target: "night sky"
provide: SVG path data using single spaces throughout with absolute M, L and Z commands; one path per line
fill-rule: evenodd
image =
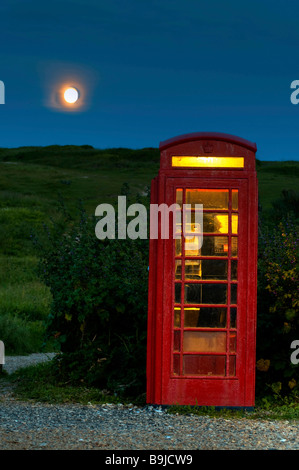
M 299 5 L 298 1 L 266 0 L 237 1 L 209 0 L 53 0 L 46 2 L 39 0 L 0 0 L 0 79 L 5 83 L 5 104 L 0 105 L 0 147 L 39 146 L 57 144 L 92 145 L 97 148 L 120 147 L 138 148 L 159 146 L 159 142 L 184 133 L 211 131 L 233 134 L 257 143 L 257 157 L 263 160 L 299 160 L 299 105 L 291 104 L 291 82 L 299 79 Z M 65 85 L 74 86 L 79 90 L 80 95 L 75 107 L 65 106 L 58 96 Z

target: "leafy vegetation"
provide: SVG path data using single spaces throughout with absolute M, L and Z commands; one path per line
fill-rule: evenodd
M 60 389 L 75 384 L 85 390 L 96 387 L 109 389 L 118 396 L 143 393 L 145 376 L 148 247 L 146 240 L 98 241 L 94 235 L 95 220 L 93 216 L 96 206 L 104 202 L 115 203 L 125 183 L 131 189 L 132 195 L 147 203 L 146 189 L 159 169 L 159 149 L 112 149 L 98 150 L 86 145 L 81 147 L 69 146 L 32 147 L 0 150 L 0 338 L 5 342 L 7 354 L 25 354 L 46 349 L 61 349 L 51 369 L 53 390 L 55 379 Z M 298 324 L 298 298 L 296 293 L 298 260 L 297 230 L 298 224 L 298 162 L 258 162 L 260 215 L 259 274 L 258 297 L 257 390 L 265 408 L 274 401 L 282 406 L 298 405 L 298 368 L 290 363 L 290 339 L 299 339 Z M 83 203 L 78 211 L 78 199 Z M 33 239 L 38 240 L 39 245 L 32 243 Z M 29 379 L 25 387 L 31 388 Z
M 265 393 L 265 389 L 270 388 L 273 393 L 280 392 L 285 395 L 293 389 L 298 391 L 298 366 L 292 363 L 290 359 L 290 346 L 293 340 L 299 338 L 299 304 L 298 281 L 298 250 L 299 246 L 298 227 L 290 210 L 288 217 L 280 221 L 277 226 L 273 227 L 261 224 L 261 228 L 259 248 L 258 281 L 258 298 L 257 363 L 257 373 L 258 389 L 260 393 Z
M 140 394 L 145 386 L 145 367 L 147 312 L 148 240 L 124 240 L 112 239 L 98 240 L 95 235 L 95 217 L 88 217 L 85 211 L 81 208 L 79 220 L 72 220 L 72 228 L 66 232 L 54 223 L 53 231 L 47 230 L 48 238 L 46 245 L 40 245 L 40 275 L 46 285 L 50 288 L 52 295 L 52 302 L 47 324 L 47 334 L 50 339 L 56 338 L 63 353 L 55 358 L 57 375 L 74 383 L 84 383 L 110 389 L 119 393 L 135 391 Z

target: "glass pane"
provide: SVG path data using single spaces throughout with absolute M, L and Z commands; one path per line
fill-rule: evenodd
M 232 210 L 238 210 L 238 190 L 232 190 Z
M 237 302 L 237 284 L 231 284 L 231 304 L 236 304 Z
M 200 331 L 185 331 L 183 337 L 183 348 L 184 352 L 226 352 L 226 332 L 212 332 L 210 331 L 206 332 Z
M 237 308 L 235 307 L 231 307 L 230 310 L 230 327 L 232 328 L 236 328 L 237 314 Z
M 204 213 L 203 216 L 203 232 L 206 233 L 228 233 L 228 216 L 229 215 L 225 214 Z
M 236 260 L 232 260 L 231 263 L 231 280 L 237 280 L 237 269 L 238 261 Z
M 202 279 L 207 280 L 227 280 L 227 260 L 186 260 L 185 265 L 185 279 L 191 279 L 198 280 Z
M 236 374 L 236 356 L 230 356 L 229 359 L 229 375 L 231 376 L 235 376 Z
M 202 279 L 202 261 L 200 260 L 186 260 L 185 263 L 185 279 L 192 279 L 197 280 Z
M 185 303 L 194 304 L 226 304 L 227 300 L 227 284 L 185 284 Z
M 209 327 L 222 328 L 226 327 L 226 308 L 212 307 L 192 307 L 184 309 L 184 327 Z
M 175 307 L 174 310 L 174 327 L 180 327 L 181 321 L 181 308 L 179 307 Z
M 228 199 L 229 191 L 227 190 L 190 189 L 186 189 L 186 203 L 194 205 L 197 204 L 203 204 L 203 209 L 221 209 L 228 210 Z
M 175 375 L 179 375 L 180 373 L 180 356 L 178 355 L 173 355 L 173 374 Z
M 236 336 L 237 338 L 236 332 L 230 332 L 229 339 L 229 351 L 232 352 L 236 352 Z
M 182 232 L 182 217 L 181 210 L 180 212 L 179 210 L 175 212 L 176 218 L 176 235 L 179 236 Z
M 237 234 L 238 232 L 238 215 L 236 214 L 232 214 L 232 232 L 233 234 Z
M 195 237 L 186 237 L 185 240 L 185 255 L 188 256 L 200 256 L 202 240 L 201 237 L 197 236 L 193 236 Z
M 207 236 L 203 237 L 203 242 L 201 251 L 200 256 L 228 256 L 228 237 L 220 237 Z
M 231 237 L 231 256 L 233 257 L 237 257 L 238 255 L 238 238 L 236 237 Z
M 182 254 L 182 240 L 180 237 L 179 239 L 175 239 L 175 256 L 181 256 Z
M 182 206 L 183 200 L 183 190 L 181 189 L 177 189 L 176 192 L 176 203 L 180 205 L 181 206 Z
M 179 352 L 180 350 L 180 332 L 179 330 L 175 330 L 174 333 L 174 351 Z
M 181 284 L 177 283 L 175 283 L 175 303 L 181 303 Z
M 182 264 L 181 260 L 175 260 L 175 279 L 181 279 L 181 266 L 182 268 L 181 262 Z
M 203 221 L 203 214 L 201 210 L 195 210 L 191 211 L 186 209 L 185 212 L 183 210 L 183 214 L 185 222 L 184 233 L 187 234 L 193 235 L 202 233 Z
M 227 279 L 227 268 L 228 264 L 227 261 L 223 260 L 202 260 L 202 279 L 207 280 L 223 280 Z
M 184 355 L 183 360 L 183 375 L 192 375 L 221 376 L 225 375 L 226 356 L 210 355 Z

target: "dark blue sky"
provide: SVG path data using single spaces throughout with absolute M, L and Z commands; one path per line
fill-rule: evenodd
M 299 78 L 299 5 L 297 1 L 267 0 L 236 1 L 212 0 L 54 0 L 47 2 L 37 0 L 0 0 L 0 78 L 5 84 L 5 104 L 0 106 L 0 147 L 61 144 L 89 144 L 99 148 L 116 147 L 158 147 L 160 141 L 189 132 L 213 131 L 234 134 L 257 143 L 259 158 L 263 160 L 299 160 L 299 106 L 291 103 L 291 82 Z M 81 101 L 85 103 L 78 111 L 72 112 L 59 105 L 51 106 L 51 99 L 66 82 L 79 87 Z

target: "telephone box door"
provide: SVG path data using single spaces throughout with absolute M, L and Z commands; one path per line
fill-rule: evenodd
M 248 278 L 249 274 L 248 229 L 248 183 L 247 179 L 233 180 L 227 179 L 217 183 L 205 179 L 169 178 L 166 183 L 166 203 L 170 206 L 177 202 L 175 234 L 165 241 L 165 272 L 172 272 L 171 286 L 164 284 L 162 356 L 164 360 L 162 365 L 161 402 L 167 404 L 184 404 L 245 406 L 253 398 L 247 396 L 246 380 L 250 380 L 250 364 L 252 360 L 247 353 L 253 349 L 247 345 L 251 341 L 253 325 L 247 315 Z M 196 206 L 201 204 L 203 208 L 201 232 L 194 224 Z M 183 221 L 186 214 L 183 209 L 189 208 L 191 204 L 191 219 L 184 225 Z M 169 283 L 169 279 L 166 275 L 164 283 Z

